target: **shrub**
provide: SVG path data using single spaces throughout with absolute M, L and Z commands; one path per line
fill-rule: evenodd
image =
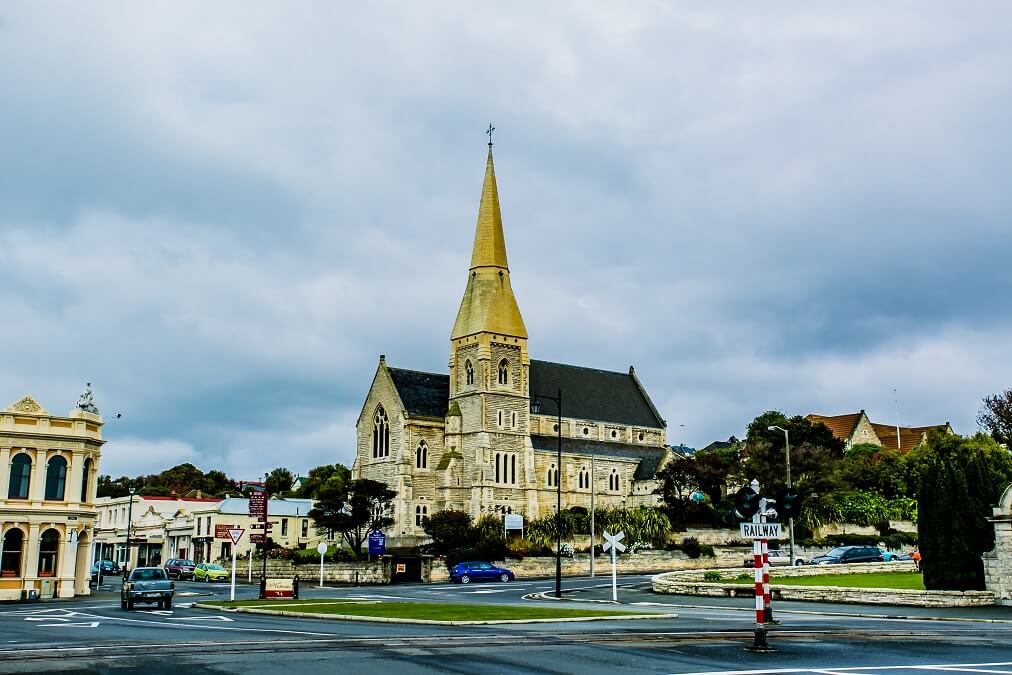
M 569 542 L 564 542 L 561 546 L 561 555 L 565 557 L 574 557 L 575 553 L 574 547 Z
M 703 579 L 706 582 L 719 582 L 723 581 L 722 575 L 719 571 L 712 570 L 704 572 Z
M 682 543 L 680 548 L 687 556 L 693 559 L 698 559 L 703 552 L 697 538 L 689 537 L 691 538 L 685 538 Z

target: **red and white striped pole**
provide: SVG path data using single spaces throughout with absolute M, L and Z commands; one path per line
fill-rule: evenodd
M 770 586 L 770 570 L 768 550 L 768 538 L 760 540 L 762 560 L 762 586 L 764 605 L 764 623 L 774 623 L 772 612 L 772 608 Z M 765 522 L 765 515 L 763 519 Z
M 756 621 L 757 626 L 762 626 L 765 622 L 765 595 L 763 577 L 763 569 L 761 541 L 756 538 L 753 542 L 755 597 Z

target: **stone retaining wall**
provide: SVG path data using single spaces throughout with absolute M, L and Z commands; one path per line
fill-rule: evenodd
M 325 563 L 323 569 L 324 582 L 356 584 L 390 584 L 390 560 L 379 560 L 372 562 L 346 563 Z M 268 560 L 267 569 L 267 577 L 291 578 L 298 575 L 301 581 L 319 581 L 320 573 L 320 564 L 296 565 L 290 561 Z M 236 563 L 236 577 L 239 581 L 248 579 L 248 566 L 244 563 Z M 263 569 L 262 561 L 253 560 L 253 579 L 257 581 Z
M 926 591 L 895 589 L 845 588 L 826 586 L 808 586 L 776 585 L 775 577 L 784 577 L 902 571 L 912 571 L 916 568 L 911 560 L 887 563 L 870 563 L 775 568 L 771 569 L 771 594 L 774 600 L 792 600 L 845 603 L 932 607 L 973 606 L 986 606 L 995 604 L 995 594 L 988 591 Z M 751 583 L 703 582 L 704 570 L 683 570 L 656 575 L 652 580 L 653 590 L 658 593 L 718 597 L 754 597 L 754 587 Z

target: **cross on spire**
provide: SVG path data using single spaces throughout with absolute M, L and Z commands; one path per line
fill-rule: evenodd
M 489 140 L 488 144 L 490 148 L 493 145 L 492 140 L 492 135 L 495 130 L 495 127 L 490 123 L 488 129 L 484 132 L 489 136 Z

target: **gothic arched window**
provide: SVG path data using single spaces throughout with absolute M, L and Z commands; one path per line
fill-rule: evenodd
M 427 468 L 427 455 L 428 453 L 425 441 L 420 441 L 416 449 L 416 468 L 423 469 Z
M 9 484 L 8 499 L 28 499 L 32 467 L 32 461 L 29 455 L 23 453 L 19 453 L 12 459 L 9 480 Z
M 510 484 L 516 484 L 516 456 L 514 453 L 511 457 L 511 475 Z
M 498 383 L 501 385 L 505 385 L 509 384 L 509 375 L 510 365 L 508 360 L 504 359 L 500 361 L 498 368 Z
M 45 499 L 59 501 L 64 499 L 67 468 L 67 462 L 62 456 L 56 455 L 49 460 L 47 467 L 45 493 Z
M 609 477 L 609 489 L 613 491 L 619 491 L 619 476 L 616 469 L 612 469 L 611 475 Z
M 373 450 L 372 454 L 373 458 L 380 458 L 389 456 L 390 432 L 390 427 L 388 418 L 382 406 L 378 406 L 374 421 L 373 440 Z
M 501 454 L 496 452 L 495 457 L 495 482 L 499 483 L 501 479 Z
M 547 479 L 547 487 L 556 487 L 558 484 L 559 474 L 555 464 L 551 464 L 548 470 Z
M 474 385 L 474 369 L 469 359 L 465 363 L 465 367 L 466 385 Z

